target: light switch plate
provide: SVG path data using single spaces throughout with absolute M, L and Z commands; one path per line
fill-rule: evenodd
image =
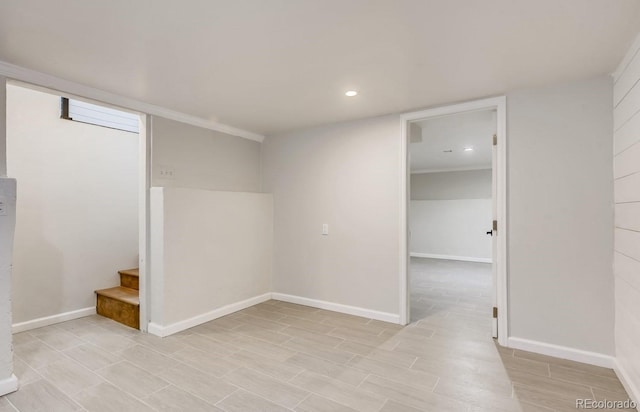
M 328 224 L 323 224 L 322 229 L 322 235 L 328 235 L 329 233 L 329 229 Z
M 173 179 L 175 175 L 175 173 L 174 169 L 168 166 L 160 165 L 159 168 L 159 178 L 162 179 Z

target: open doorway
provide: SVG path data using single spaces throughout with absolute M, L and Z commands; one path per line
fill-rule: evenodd
M 442 322 L 452 322 L 457 315 L 464 317 L 463 325 L 477 328 L 478 332 L 498 338 L 499 343 L 506 344 L 507 333 L 506 310 L 506 250 L 505 145 L 505 98 L 495 98 L 406 114 L 402 116 L 403 136 L 403 176 L 405 180 L 403 199 L 407 207 L 401 217 L 401 227 L 406 231 L 400 246 L 406 256 L 401 263 L 401 319 L 405 324 L 413 321 L 435 319 Z
M 123 286 L 122 281 L 128 282 L 120 297 L 129 302 L 129 306 L 116 308 L 120 312 L 127 311 L 136 319 L 124 324 L 140 329 L 141 294 L 136 270 L 144 259 L 146 239 L 146 137 L 145 116 L 18 82 L 9 82 L 7 86 L 7 170 L 18 181 L 17 219 L 14 246 L 14 264 L 12 280 L 13 331 L 20 332 L 90 315 L 96 313 L 96 291 Z

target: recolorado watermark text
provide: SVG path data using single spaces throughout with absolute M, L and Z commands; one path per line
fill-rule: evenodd
M 623 400 L 610 400 L 580 399 L 576 399 L 576 409 L 633 409 L 637 408 L 637 403 L 631 399 Z

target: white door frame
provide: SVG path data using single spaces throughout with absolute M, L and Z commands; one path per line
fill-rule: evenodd
M 497 230 L 497 261 L 492 263 L 497 266 L 496 303 L 498 310 L 498 343 L 503 346 L 507 346 L 508 330 L 508 300 L 507 287 L 508 283 L 507 262 L 507 202 L 506 169 L 507 162 L 506 109 L 506 96 L 501 96 L 407 113 L 401 115 L 400 170 L 400 227 L 399 306 L 400 324 L 406 325 L 409 320 L 410 301 L 408 284 L 409 280 L 409 245 L 408 214 L 410 194 L 409 145 L 409 126 L 410 122 L 423 119 L 480 110 L 496 110 L 497 128 L 497 156 L 496 163 L 497 183 L 496 192 L 498 225 Z

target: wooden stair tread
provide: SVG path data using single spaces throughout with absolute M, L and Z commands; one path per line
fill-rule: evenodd
M 139 306 L 139 291 L 134 289 L 119 286 L 115 287 L 106 289 L 96 290 L 95 293 L 99 295 L 107 297 L 120 301 L 134 305 Z
M 139 269 L 137 268 L 132 268 L 134 269 L 130 269 L 122 270 L 118 271 L 119 274 L 124 275 L 134 276 L 139 277 Z

